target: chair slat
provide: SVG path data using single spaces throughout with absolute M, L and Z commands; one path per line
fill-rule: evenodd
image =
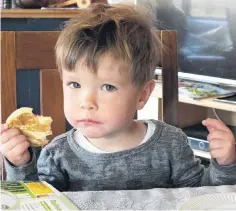
M 63 109 L 63 95 L 62 82 L 59 75 L 58 71 L 54 69 L 55 70 L 48 70 L 44 69 L 46 70 L 41 70 L 40 75 L 40 90 L 41 88 L 40 94 L 41 98 L 40 102 L 41 114 L 45 116 L 50 116 L 53 120 L 52 124 L 52 128 L 53 134 L 49 139 L 51 139 L 65 132 L 66 130 L 66 122 Z
M 177 47 L 178 49 L 177 32 L 175 31 L 170 31 L 164 30 L 162 31 L 161 32 L 161 42 L 163 46 L 162 51 L 162 57 L 161 61 L 162 71 L 162 83 L 163 88 L 162 89 L 163 103 L 162 107 L 163 111 L 163 121 L 170 125 L 177 126 L 179 125 L 178 112 L 178 54 Z

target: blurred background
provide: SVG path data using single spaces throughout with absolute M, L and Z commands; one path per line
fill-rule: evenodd
M 137 0 L 137 3 L 146 5 L 151 9 L 156 19 L 154 25 L 159 29 L 176 30 L 178 31 L 179 51 L 179 71 L 185 73 L 214 77 L 218 78 L 218 82 L 222 81 L 221 79 L 227 79 L 236 80 L 236 0 Z M 234 81 L 228 82 L 234 84 Z

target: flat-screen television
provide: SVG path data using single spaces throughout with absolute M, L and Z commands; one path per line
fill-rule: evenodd
M 200 80 L 209 80 L 213 79 L 217 83 L 236 84 L 236 0 L 157 0 L 151 1 L 153 11 L 156 16 L 155 26 L 160 29 L 178 30 L 179 52 L 179 75 L 185 77 L 195 79 L 200 78 Z

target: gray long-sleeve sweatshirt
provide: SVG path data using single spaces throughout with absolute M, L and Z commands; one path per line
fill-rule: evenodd
M 34 150 L 33 151 L 31 160 L 27 165 L 20 167 L 15 167 L 6 161 L 7 176 L 7 180 L 41 180 L 46 181 L 61 191 L 102 190 L 119 190 L 134 189 L 167 188 L 211 185 L 236 184 L 236 165 L 221 166 L 214 160 L 212 160 L 210 166 L 206 169 L 201 165 L 199 159 L 195 158 L 192 150 L 188 144 L 187 136 L 179 129 L 159 121 L 151 120 L 155 123 L 156 128 L 154 133 L 147 142 L 135 148 L 123 151 L 111 153 L 95 153 L 89 152 L 82 148 L 74 139 L 74 129 L 57 137 L 49 144 L 43 148 L 38 159 Z

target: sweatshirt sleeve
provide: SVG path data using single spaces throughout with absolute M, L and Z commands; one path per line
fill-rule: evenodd
M 37 148 L 29 148 L 30 153 L 31 155 L 31 159 L 29 163 L 23 166 L 17 167 L 13 165 L 5 158 L 4 159 L 4 160 L 7 176 L 6 180 L 11 181 L 20 181 L 18 180 L 25 181 L 45 181 L 49 183 L 59 190 L 62 191 L 67 191 L 68 189 L 68 178 L 67 173 L 63 171 L 60 167 L 60 161 L 59 157 L 60 157 L 59 153 L 55 152 L 54 151 L 49 149 L 49 151 L 46 146 L 45 148 L 41 149 Z
M 225 185 L 229 185 L 236 184 L 236 166 L 234 163 L 233 165 L 221 166 L 217 163 L 215 159 L 212 159 L 209 167 L 205 168 L 200 164 L 200 160 L 195 157 L 193 151 L 189 145 L 188 140 L 186 135 L 182 133 L 181 140 L 179 144 L 179 148 L 176 154 L 177 155 L 173 165 L 172 178 L 174 188 L 175 187 L 179 187 L 210 186 Z
M 5 158 L 4 157 L 4 162 L 6 170 L 6 180 L 11 181 L 15 181 L 19 180 L 26 181 L 36 181 L 38 180 L 37 171 L 37 159 L 40 152 L 40 149 L 34 148 L 29 148 L 30 154 L 31 154 L 31 158 L 30 162 L 23 166 L 17 167 L 13 165 Z
M 37 168 L 38 170 L 38 176 L 41 181 L 45 181 L 49 183 L 53 186 L 60 191 L 67 191 L 69 187 L 69 182 L 67 173 L 62 170 L 60 166 L 60 159 L 57 158 L 61 155 L 57 155 L 54 151 L 47 150 L 45 147 L 42 151 L 38 160 Z

